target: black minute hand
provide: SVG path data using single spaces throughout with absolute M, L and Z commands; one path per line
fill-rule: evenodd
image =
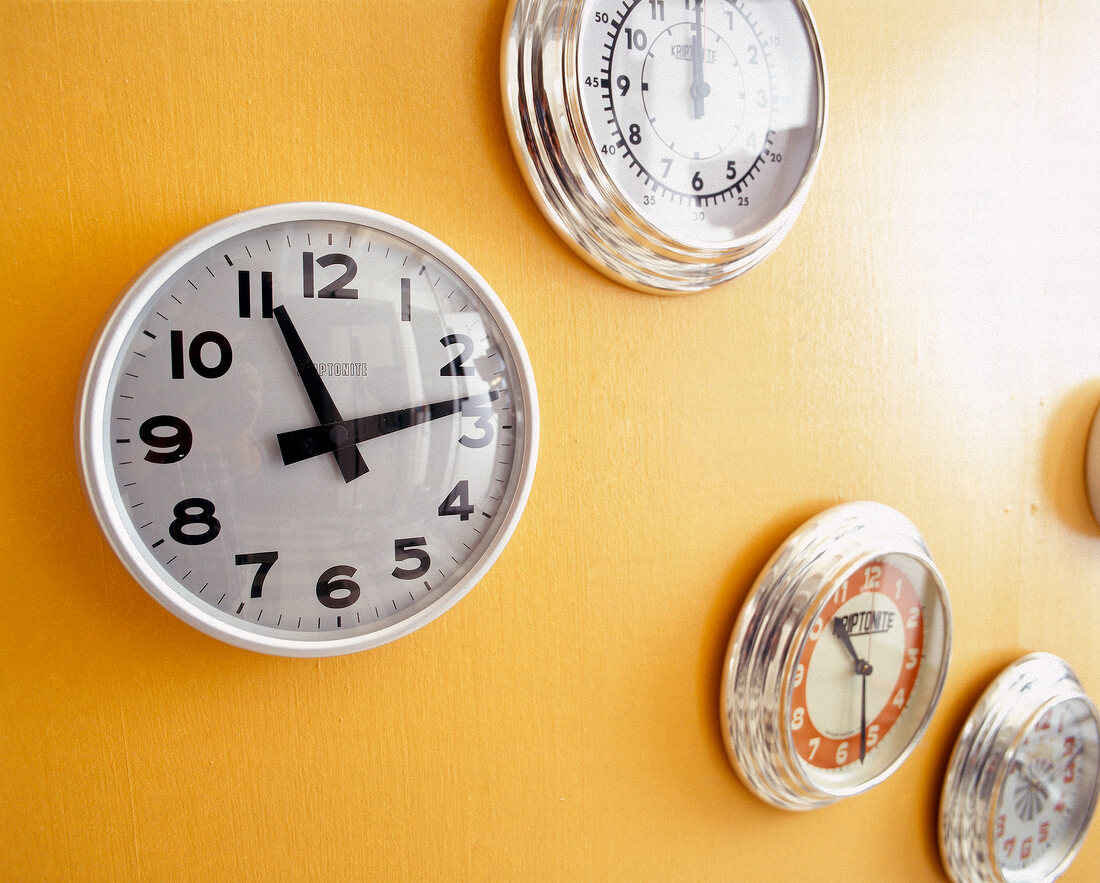
M 279 433 L 277 437 L 284 463 L 288 465 L 331 452 L 354 450 L 359 443 L 462 411 L 464 404 L 470 400 L 484 398 L 485 393 L 410 407 L 348 420 L 336 420 L 317 426 Z M 499 399 L 499 391 L 491 390 L 487 395 L 490 400 Z
M 284 306 L 280 305 L 272 311 L 294 362 L 301 380 L 319 421 L 323 424 L 329 424 L 342 419 L 295 327 Z M 357 448 L 343 449 L 331 448 L 344 480 L 348 483 L 368 472 L 368 468 Z

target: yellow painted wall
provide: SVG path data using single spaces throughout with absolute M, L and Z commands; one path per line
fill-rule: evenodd
M 371 1 L 314 3 L 4 3 L 0 8 L 2 237 L 0 491 L 0 877 L 6 880 L 940 880 L 934 813 L 949 752 L 971 704 L 997 670 L 1026 650 L 1061 653 L 1100 699 L 1100 530 L 1088 514 L 1081 472 L 1086 433 L 1100 399 L 1098 5 L 1078 2 L 814 0 L 831 79 L 830 128 L 822 163 L 803 216 L 779 251 L 747 276 L 697 297 L 660 298 L 627 291 L 592 271 L 544 223 L 512 157 L 500 108 L 497 61 L 506 0 Z M 98 323 L 136 270 L 190 230 L 243 208 L 295 199 L 345 200 L 397 215 L 437 235 L 473 263 L 504 299 L 527 341 L 540 389 L 542 442 L 534 492 L 515 538 L 484 582 L 440 621 L 392 645 L 348 657 L 308 661 L 260 656 L 221 644 L 178 622 L 143 593 L 111 554 L 79 490 L 71 428 L 79 370 Z M 954 655 L 941 706 L 920 748 L 895 776 L 870 793 L 809 814 L 787 814 L 756 801 L 732 774 L 721 745 L 716 695 L 728 631 L 758 569 L 791 529 L 824 506 L 864 497 L 894 505 L 921 526 L 951 590 L 956 621 Z M 1100 879 L 1100 835 L 1095 829 L 1066 881 Z

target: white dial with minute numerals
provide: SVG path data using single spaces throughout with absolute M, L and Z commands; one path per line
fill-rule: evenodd
M 1039 714 L 1018 745 L 999 790 L 993 822 L 993 855 L 1005 879 L 1032 880 L 1060 864 L 1069 845 L 1076 842 L 1082 819 L 1087 817 L 1096 787 L 1098 728 L 1090 706 L 1081 699 L 1070 699 Z
M 639 288 L 665 292 L 699 290 L 737 275 L 761 260 L 779 244 L 802 207 L 817 162 L 825 126 L 825 71 L 812 16 L 799 0 L 514 0 L 504 56 L 505 103 L 516 153 L 545 214 L 584 257 L 609 274 Z
M 249 649 L 288 655 L 325 655 L 362 649 L 405 635 L 451 606 L 486 572 L 514 531 L 531 484 L 537 445 L 537 406 L 531 369 L 519 334 L 497 297 L 469 265 L 435 238 L 394 218 L 352 206 L 304 203 L 265 207 L 228 218 L 195 233 L 161 257 L 138 278 L 111 315 L 89 357 L 78 420 L 79 450 L 87 493 L 111 543 L 139 582 L 171 611 L 207 633 Z

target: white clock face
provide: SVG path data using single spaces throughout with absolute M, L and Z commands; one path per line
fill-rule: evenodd
M 1100 734 L 1091 705 L 1080 699 L 1068 699 L 1042 712 L 1025 732 L 1009 761 L 994 804 L 990 821 L 991 853 L 1002 877 L 1008 883 L 1024 883 L 1048 879 L 1074 850 L 1089 819 L 1096 800 L 1098 777 L 1098 749 Z
M 519 519 L 531 479 L 537 441 L 537 405 L 527 354 L 509 317 L 484 281 L 449 249 L 415 228 L 367 210 L 324 204 L 300 204 L 255 210 L 208 227 L 160 259 L 123 300 L 92 357 L 83 411 L 82 452 L 89 494 L 117 551 L 147 589 L 185 620 L 232 643 L 270 652 L 315 655 L 361 649 L 405 634 L 451 606 L 489 568 Z
M 578 69 L 583 115 L 601 164 L 628 201 L 660 231 L 680 239 L 710 243 L 725 243 L 753 233 L 777 217 L 792 199 L 813 160 L 818 143 L 820 81 L 810 23 L 795 3 L 772 0 L 593 0 L 582 6 L 578 45 Z

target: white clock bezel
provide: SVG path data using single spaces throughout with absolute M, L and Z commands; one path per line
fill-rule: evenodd
M 415 631 L 452 607 L 485 575 L 509 541 L 522 515 L 533 481 L 538 445 L 539 414 L 534 377 L 527 353 L 514 322 L 489 284 L 455 251 L 430 234 L 398 218 L 357 206 L 327 202 L 299 202 L 271 205 L 240 212 L 203 227 L 169 248 L 138 274 L 111 309 L 86 359 L 76 411 L 76 452 L 85 494 L 113 550 L 136 581 L 165 608 L 203 633 L 242 648 L 275 655 L 312 657 L 345 654 L 382 645 Z M 237 235 L 275 224 L 315 220 L 343 222 L 381 231 L 426 252 L 464 283 L 496 327 L 514 370 L 515 395 L 524 403 L 516 434 L 518 451 L 505 493 L 506 503 L 494 520 L 495 534 L 478 553 L 477 559 L 459 581 L 432 603 L 399 622 L 363 634 L 306 640 L 283 637 L 272 629 L 213 614 L 194 601 L 151 561 L 132 524 L 120 514 L 121 500 L 109 461 L 109 396 L 119 365 L 120 352 L 146 304 L 157 295 L 179 269 L 216 245 Z

